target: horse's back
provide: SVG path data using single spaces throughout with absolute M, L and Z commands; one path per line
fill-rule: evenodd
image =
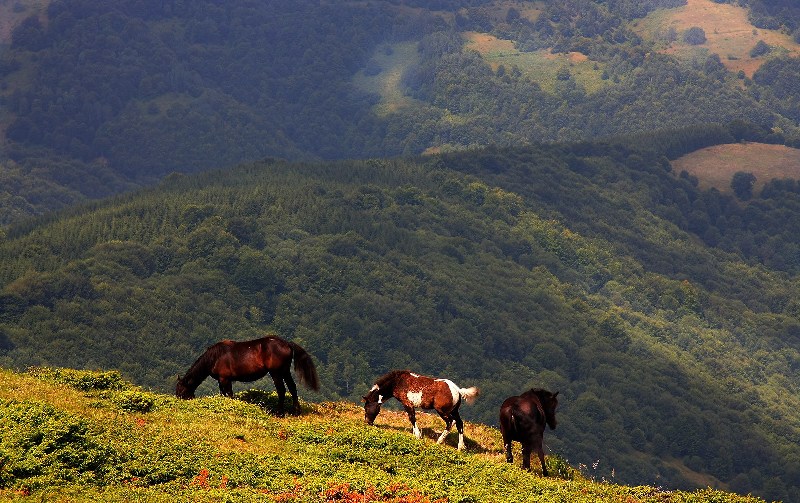
M 540 435 L 544 432 L 545 419 L 541 412 L 541 404 L 538 403 L 538 399 L 534 396 L 523 394 L 524 395 L 509 397 L 503 402 L 500 409 L 500 420 L 501 430 L 505 437 L 510 437 L 514 440 L 522 440 L 533 435 Z

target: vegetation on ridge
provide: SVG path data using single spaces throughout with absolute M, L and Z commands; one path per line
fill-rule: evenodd
M 262 406 L 274 406 L 274 396 L 253 389 L 239 394 L 240 401 L 217 397 L 187 401 L 143 391 L 120 379 L 118 373 L 39 368 L 22 375 L 0 369 L 0 498 L 7 501 L 28 501 L 59 497 L 76 501 L 174 501 L 181 498 L 196 501 L 266 501 L 295 502 L 344 501 L 412 503 L 437 502 L 526 502 L 573 501 L 577 502 L 630 501 L 668 503 L 757 503 L 760 499 L 707 490 L 693 492 L 665 491 L 652 487 L 628 487 L 597 480 L 568 466 L 556 455 L 546 459 L 553 476 L 545 478 L 506 464 L 500 454 L 499 432 L 479 424 L 467 424 L 468 450 L 462 454 L 450 446 L 438 446 L 432 441 L 434 418 L 423 414 L 419 419 L 426 437 L 419 441 L 408 432 L 403 415 L 383 413 L 378 427 L 365 426 L 361 408 L 343 403 L 305 404 L 302 417 L 274 418 Z

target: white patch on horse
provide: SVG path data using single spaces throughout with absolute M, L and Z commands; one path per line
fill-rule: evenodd
M 423 395 L 422 391 L 416 392 L 409 391 L 408 393 L 407 391 L 407 397 L 409 401 L 413 406 L 418 407 L 421 405 L 422 401 L 422 395 Z
M 437 381 L 441 381 L 446 383 L 450 389 L 453 401 L 454 406 L 459 401 L 460 397 L 459 387 L 451 381 L 447 379 L 437 379 Z
M 371 387 L 370 392 L 377 390 L 379 390 L 379 386 L 376 384 L 374 384 L 372 388 Z
M 414 423 L 412 429 L 412 431 L 415 436 L 416 437 L 420 439 L 422 438 L 422 434 L 416 423 Z
M 420 377 L 420 375 L 415 373 L 410 372 L 409 374 L 413 377 L 416 378 Z

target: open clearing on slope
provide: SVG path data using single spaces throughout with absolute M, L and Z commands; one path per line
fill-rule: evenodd
M 800 56 L 800 46 L 788 35 L 775 30 L 758 29 L 749 22 L 747 9 L 735 5 L 716 3 L 711 0 L 687 0 L 687 5 L 679 8 L 658 10 L 632 25 L 633 29 L 644 38 L 652 40 L 660 38 L 672 27 L 676 32 L 678 39 L 664 48 L 663 52 L 673 54 L 682 59 L 704 58 L 711 54 L 718 54 L 723 64 L 732 72 L 743 71 L 749 78 L 771 54 L 754 58 L 749 55 L 751 49 L 761 40 L 773 47 L 773 53 L 781 51 Z M 703 29 L 707 39 L 704 44 L 693 46 L 684 43 L 682 39 L 683 33 L 691 27 L 699 27 Z
M 417 101 L 404 93 L 402 82 L 402 77 L 406 70 L 419 62 L 416 42 L 404 42 L 379 47 L 372 56 L 369 66 L 370 70 L 357 72 L 353 80 L 355 86 L 365 91 L 378 95 L 381 99 L 374 109 L 378 115 L 386 115 L 413 104 Z
M 752 173 L 756 178 L 754 189 L 756 194 L 769 180 L 787 178 L 800 179 L 800 149 L 777 145 L 753 143 L 718 145 L 702 149 L 683 156 L 672 162 L 673 170 L 676 174 L 685 171 L 698 178 L 700 187 L 704 189 L 715 188 L 724 193 L 732 193 L 730 185 L 733 174 L 739 171 Z
M 495 72 L 502 64 L 507 71 L 516 66 L 526 77 L 540 85 L 544 91 L 554 92 L 559 70 L 566 67 L 574 80 L 590 93 L 595 92 L 606 86 L 609 81 L 602 80 L 602 63 L 591 61 L 586 55 L 577 52 L 553 54 L 548 49 L 529 52 L 522 52 L 516 49 L 512 40 L 500 39 L 490 34 L 477 32 L 464 32 L 463 36 L 465 40 L 465 49 L 477 51 Z

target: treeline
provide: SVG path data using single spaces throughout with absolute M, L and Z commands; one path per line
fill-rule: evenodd
M 317 361 L 324 388 L 318 398 L 358 400 L 378 375 L 393 368 L 409 368 L 483 388 L 483 398 L 466 412 L 468 419 L 495 424 L 498 400 L 532 385 L 560 389 L 565 399 L 549 447 L 575 464 L 596 465 L 597 476 L 633 484 L 657 480 L 665 487 L 694 487 L 681 469 L 742 492 L 784 500 L 800 486 L 797 444 L 791 440 L 799 430 L 796 369 L 800 364 L 800 307 L 796 301 L 797 277 L 745 262 L 738 253 L 711 249 L 663 216 L 682 213 L 680 193 L 693 204 L 702 196 L 688 179 L 672 175 L 665 154 L 614 142 L 473 151 L 418 159 L 301 164 L 262 162 L 195 176 L 171 175 L 160 187 L 9 228 L 0 252 L 0 366 L 44 365 L 116 369 L 137 383 L 167 392 L 204 348 L 222 338 L 245 339 L 273 331 L 306 347 Z M 789 221 L 790 208 L 761 217 Z M 795 193 L 796 186 L 784 185 L 782 193 Z M 202 392 L 217 392 L 208 382 Z

